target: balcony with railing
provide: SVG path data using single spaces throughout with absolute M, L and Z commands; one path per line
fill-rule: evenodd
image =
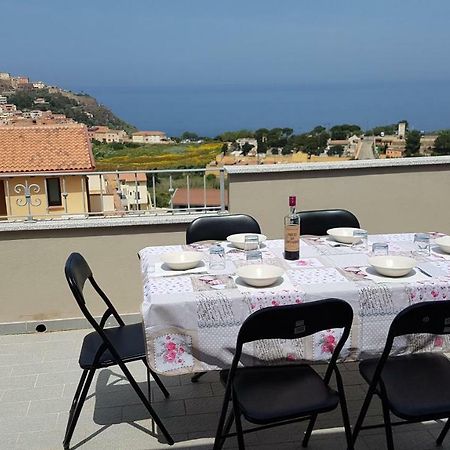
M 197 216 L 207 214 L 247 213 L 255 217 L 268 238 L 281 238 L 283 216 L 286 212 L 288 194 L 297 194 L 301 210 L 343 208 L 354 212 L 369 233 L 421 231 L 440 231 L 450 235 L 450 211 L 446 194 L 450 191 L 450 157 L 345 162 L 341 164 L 320 164 L 226 167 L 214 181 L 203 172 L 120 172 L 86 173 L 77 178 L 79 196 L 75 209 L 69 204 L 75 178 L 66 174 L 32 174 L 32 177 L 1 176 L 5 193 L 5 206 L 0 223 L 1 278 L 0 343 L 0 426 L 4 448 L 60 448 L 71 399 L 80 373 L 76 360 L 86 325 L 67 287 L 63 272 L 64 262 L 73 250 L 85 255 L 99 279 L 106 286 L 121 314 L 130 322 L 139 322 L 142 287 L 137 252 L 145 246 L 184 243 L 186 225 Z M 150 420 L 118 370 L 104 369 L 94 380 L 95 394 L 88 399 L 72 442 L 76 448 L 170 448 L 154 434 Z M 197 384 L 191 384 L 189 377 L 163 377 L 172 396 L 163 401 L 152 382 L 154 406 L 175 438 L 177 448 L 211 449 L 223 394 L 217 375 L 211 372 Z M 428 422 L 397 430 L 395 439 L 398 449 L 431 448 L 443 424 Z M 294 425 L 276 432 L 268 430 L 248 438 L 248 448 L 297 449 L 302 429 Z M 319 421 L 309 447 L 316 449 L 344 448 L 344 435 L 337 413 Z M 366 390 L 355 363 L 345 364 L 344 377 L 352 424 L 359 409 Z M 383 430 L 374 430 L 359 438 L 357 449 L 383 448 L 385 444 Z M 219 192 L 211 206 L 205 192 L 203 204 L 191 202 L 193 189 L 212 189 Z M 51 201 L 59 201 L 57 189 L 44 179 L 60 176 L 61 205 L 50 205 Z M 380 405 L 374 404 L 369 413 L 369 423 L 382 418 Z M 140 382 L 145 380 L 144 368 L 138 365 L 132 369 Z M 174 203 L 176 189 L 183 189 L 185 203 Z M 236 441 L 230 440 L 229 448 L 237 447 Z M 140 183 L 144 184 L 143 194 L 139 189 Z

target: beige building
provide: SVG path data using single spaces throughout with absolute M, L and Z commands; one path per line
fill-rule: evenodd
M 123 130 L 117 130 L 111 129 L 106 126 L 97 126 L 89 128 L 89 135 L 91 139 L 94 139 L 100 142 L 110 143 L 114 142 L 121 143 L 128 141 L 128 137 L 127 133 Z
M 76 175 L 80 172 L 93 171 L 95 166 L 86 127 L 80 124 L 60 126 L 30 126 L 26 127 L 10 126 L 0 127 L 0 175 L 8 175 L 8 177 L 0 177 L 0 217 L 22 218 L 31 217 L 38 219 L 46 215 L 79 215 L 89 211 L 89 204 L 87 180 L 84 175 Z M 27 174 L 36 172 L 45 173 L 45 177 L 33 177 Z
M 171 141 L 167 138 L 165 133 L 160 131 L 140 131 L 132 134 L 132 142 L 137 143 L 158 144 L 167 143 Z

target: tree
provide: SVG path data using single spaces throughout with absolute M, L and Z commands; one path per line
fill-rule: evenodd
M 223 154 L 224 157 L 228 152 L 228 144 L 226 143 L 224 143 L 221 148 L 221 151 Z
M 421 135 L 420 131 L 416 130 L 412 130 L 407 133 L 406 137 L 405 152 L 405 156 L 409 157 L 415 155 L 419 153 L 420 145 Z
M 187 131 L 185 131 L 181 136 L 181 140 L 186 140 L 195 141 L 199 139 L 199 137 L 196 133 Z
M 326 131 L 326 128 L 320 125 L 315 127 L 311 130 L 311 134 L 319 134 Z
M 249 142 L 246 142 L 242 145 L 241 150 L 243 155 L 246 156 L 249 152 L 254 146 L 253 145 L 248 143 Z
M 331 156 L 335 155 L 340 157 L 343 154 L 344 148 L 343 146 L 338 144 L 339 145 L 335 145 L 330 148 L 327 153 Z
M 450 153 L 450 130 L 444 130 L 439 133 L 439 134 L 435 141 L 434 146 L 434 150 L 437 155 L 449 155 Z
M 358 125 L 346 124 L 341 124 L 343 125 L 338 125 L 334 126 L 330 129 L 331 137 L 334 140 L 344 140 L 348 138 L 352 135 L 354 134 L 358 135 L 358 136 L 362 134 L 362 130 L 361 129 Z

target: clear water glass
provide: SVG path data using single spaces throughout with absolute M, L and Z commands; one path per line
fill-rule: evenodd
M 217 243 L 210 248 L 209 253 L 209 270 L 223 270 L 226 268 L 225 251 L 221 245 Z
M 419 255 L 428 256 L 430 255 L 430 235 L 427 233 L 417 233 L 414 235 L 415 253 L 415 254 Z
M 377 243 L 373 243 L 372 246 L 372 255 L 375 256 L 387 256 L 389 252 L 389 247 L 388 243 L 383 242 L 379 243 L 381 242 Z
M 365 230 L 359 229 L 361 230 L 354 230 L 353 232 L 353 236 L 359 238 L 359 240 L 352 245 L 356 248 L 358 248 L 367 251 L 368 249 L 368 232 Z
M 262 263 L 262 253 L 259 247 L 259 237 L 256 235 L 245 235 L 245 242 L 244 246 L 246 253 L 246 261 L 251 264 L 258 263 Z

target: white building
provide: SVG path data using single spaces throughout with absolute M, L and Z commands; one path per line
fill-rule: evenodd
M 0 104 L 7 104 L 7 97 L 5 96 L 0 95 Z
M 0 80 L 10 80 L 11 78 L 10 74 L 6 72 L 0 72 Z
M 43 89 L 47 86 L 46 85 L 45 83 L 41 81 L 36 81 L 38 82 L 33 82 L 33 87 L 37 89 Z
M 140 131 L 132 134 L 132 143 L 141 143 L 156 144 L 169 143 L 170 141 L 166 136 L 165 132 L 157 131 Z

